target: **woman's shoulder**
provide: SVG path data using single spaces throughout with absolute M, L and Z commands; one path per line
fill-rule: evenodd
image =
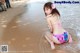
M 47 18 L 53 17 L 52 16 L 52 14 L 48 15 L 47 14 Z
M 48 18 L 49 20 L 54 18 L 55 17 L 51 14 L 47 16 L 47 20 Z
M 51 14 L 47 16 L 47 19 L 52 20 L 59 20 L 59 16 L 54 14 L 53 15 Z
M 55 14 L 51 14 L 46 17 L 48 18 L 59 18 L 59 16 Z

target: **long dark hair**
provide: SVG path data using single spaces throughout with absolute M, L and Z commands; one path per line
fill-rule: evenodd
M 47 2 L 46 4 L 45 2 L 44 8 L 43 8 L 45 12 L 45 7 L 53 10 L 52 11 L 51 14 L 53 15 L 54 14 L 58 14 L 60 17 L 60 14 L 56 8 L 53 9 L 52 9 L 52 8 L 52 4 L 54 3 L 51 2 Z M 45 15 L 47 16 L 46 12 Z

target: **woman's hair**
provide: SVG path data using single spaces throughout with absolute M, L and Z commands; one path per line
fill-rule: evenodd
M 45 2 L 44 8 L 43 8 L 45 12 L 45 8 L 48 8 L 52 10 L 51 14 L 53 15 L 54 14 L 58 14 L 60 17 L 60 14 L 56 8 L 54 8 L 53 10 L 52 5 L 55 5 L 51 2 L 47 2 L 46 4 Z M 47 16 L 46 12 L 45 15 Z

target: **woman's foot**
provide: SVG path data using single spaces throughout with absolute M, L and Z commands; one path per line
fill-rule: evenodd
M 69 36 L 69 43 L 70 43 L 74 42 L 72 40 L 72 38 L 73 37 Z
M 55 48 L 54 43 L 52 42 L 50 42 L 51 48 L 53 51 Z

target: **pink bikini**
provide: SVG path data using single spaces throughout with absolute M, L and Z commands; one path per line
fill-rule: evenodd
M 64 34 L 56 34 L 58 35 L 54 34 L 53 36 L 55 36 L 60 42 L 61 43 L 67 42 L 68 40 L 68 36 L 67 32 L 62 33 Z

